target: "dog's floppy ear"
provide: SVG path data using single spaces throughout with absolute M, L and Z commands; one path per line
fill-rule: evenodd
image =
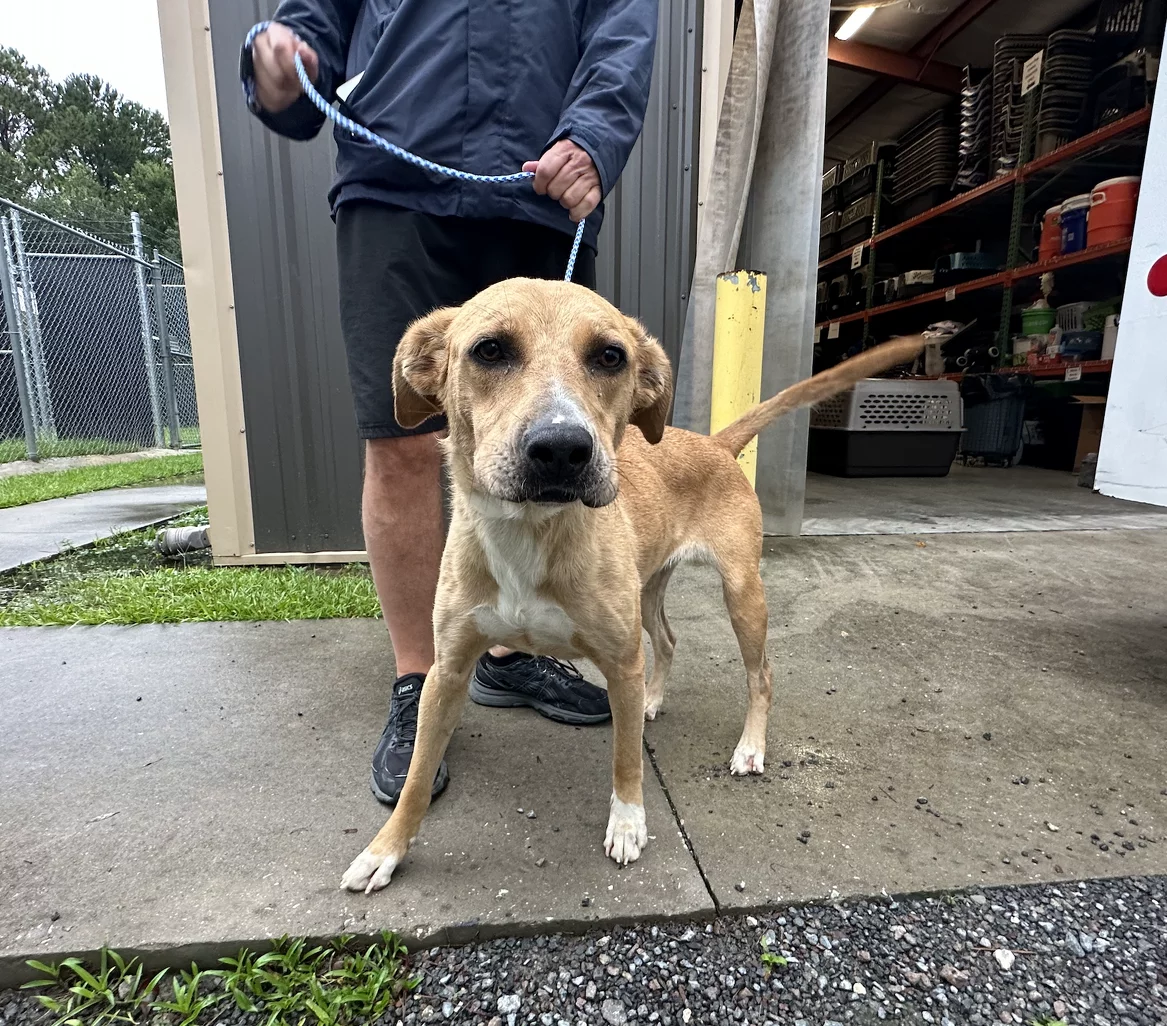
M 639 428 L 648 442 L 654 445 L 660 441 L 669 418 L 673 393 L 673 378 L 671 365 L 660 343 L 646 331 L 640 323 L 630 318 L 630 322 L 637 341 L 635 360 L 637 376 L 633 400 L 633 411 L 630 422 Z
M 397 349 L 393 366 L 394 411 L 397 422 L 404 428 L 416 427 L 432 415 L 443 412 L 447 369 L 448 349 L 446 333 L 457 311 L 453 307 L 437 310 L 413 322 L 407 329 Z

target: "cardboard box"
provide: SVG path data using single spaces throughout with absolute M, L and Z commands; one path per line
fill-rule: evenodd
M 1091 453 L 1099 453 L 1105 410 L 1106 396 L 1097 396 L 1079 395 L 1073 397 L 1074 405 L 1081 405 L 1081 420 L 1073 466 L 1073 472 L 1078 473 L 1086 456 Z

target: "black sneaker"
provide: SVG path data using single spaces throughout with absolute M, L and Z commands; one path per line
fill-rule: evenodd
M 421 674 L 408 674 L 394 681 L 389 718 L 373 755 L 370 788 L 378 800 L 391 806 L 396 804 L 404 786 L 414 749 L 417 729 L 418 706 L 425 677 Z M 436 798 L 448 786 L 449 778 L 446 762 L 443 757 L 433 783 L 432 796 Z
M 470 696 L 477 704 L 496 707 L 529 706 L 552 720 L 571 725 L 589 725 L 607 721 L 611 715 L 607 692 L 585 680 L 580 672 L 571 664 L 543 656 L 538 657 L 516 652 L 500 658 L 487 654 L 479 660 L 470 685 Z

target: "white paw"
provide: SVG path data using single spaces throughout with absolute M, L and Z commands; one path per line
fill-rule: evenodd
M 662 704 L 663 700 L 658 698 L 647 702 L 645 707 L 644 714 L 645 720 L 650 721 L 655 720 Z
M 730 770 L 732 775 L 764 774 L 764 751 L 748 746 L 740 745 L 735 751 L 730 763 Z
M 392 874 L 402 860 L 396 855 L 376 855 L 366 848 L 351 864 L 343 875 L 341 883 L 342 888 L 352 891 L 363 891 L 368 894 L 389 884 Z
M 647 842 L 647 830 L 644 806 L 622 802 L 614 793 L 611 799 L 610 815 L 605 838 L 605 854 L 621 865 L 626 865 L 637 860 Z

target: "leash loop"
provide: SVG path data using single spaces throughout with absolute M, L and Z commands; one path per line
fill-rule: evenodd
M 446 166 L 422 157 L 381 137 L 348 117 L 326 101 L 308 77 L 300 55 L 296 53 L 294 57 L 295 70 L 303 91 L 310 101 L 324 116 L 349 133 L 406 162 L 425 170 L 458 180 L 490 184 L 508 184 L 533 178 L 535 173 L 524 171 L 502 175 L 481 175 Z M 571 281 L 585 229 L 586 219 L 581 219 L 576 230 L 564 278 L 565 281 Z M 269 20 L 257 24 L 249 32 L 244 45 L 249 51 L 255 38 L 272 25 Z

